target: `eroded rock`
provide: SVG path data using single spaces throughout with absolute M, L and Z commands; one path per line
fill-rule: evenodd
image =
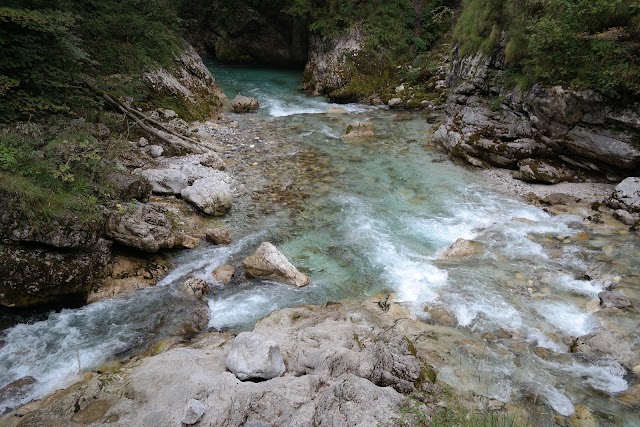
M 185 247 L 185 243 L 189 246 L 194 239 L 177 231 L 174 226 L 168 210 L 163 206 L 151 203 L 142 203 L 136 202 L 123 205 L 117 210 L 110 213 L 107 219 L 105 230 L 106 236 L 123 245 L 149 252 L 156 252 L 163 248 L 174 248 Z
M 519 171 L 515 172 L 513 175 L 514 178 L 524 181 L 538 182 L 548 184 L 555 184 L 566 181 L 572 180 L 574 176 L 573 172 L 562 165 L 552 161 L 533 159 L 529 158 L 518 162 Z
M 231 209 L 232 203 L 232 195 L 231 190 L 228 184 L 218 178 L 202 178 L 195 181 L 193 185 L 182 190 L 181 194 L 184 199 L 193 205 L 199 210 L 207 215 L 218 216 L 223 216 Z
M 259 102 L 256 98 L 244 96 L 245 95 L 238 94 L 231 102 L 231 107 L 235 113 L 245 113 L 254 111 L 258 110 L 260 106 Z
M 209 294 L 210 288 L 209 284 L 205 280 L 198 278 L 189 278 L 184 281 L 181 286 L 180 289 L 187 295 L 202 299 Z
M 274 245 L 268 242 L 263 242 L 252 256 L 245 258 L 243 264 L 246 269 L 248 275 L 258 278 L 268 280 L 272 280 L 301 287 L 306 285 L 310 282 L 308 277 L 296 269 Z
M 448 248 L 442 253 L 442 258 L 461 258 L 470 256 L 475 255 L 481 253 L 483 249 L 483 245 L 477 242 L 459 238 Z
M 232 239 L 229 230 L 222 228 L 212 228 L 206 230 L 205 234 L 207 241 L 215 245 L 227 245 L 232 243 Z
M 640 177 L 628 177 L 621 182 L 615 187 L 615 191 L 607 202 L 611 207 L 623 209 L 635 213 L 640 213 Z
M 230 283 L 232 279 L 235 272 L 235 267 L 227 265 L 223 265 L 214 269 L 212 273 L 214 279 L 220 282 L 225 285 Z
M 375 136 L 373 123 L 369 121 L 357 121 L 350 124 L 347 128 L 345 135 L 341 137 L 346 140 L 352 139 L 365 138 L 369 138 Z

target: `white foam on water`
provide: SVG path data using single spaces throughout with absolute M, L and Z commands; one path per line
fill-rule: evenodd
M 547 403 L 559 414 L 565 416 L 569 416 L 575 412 L 575 408 L 573 404 L 569 398 L 563 393 L 553 386 L 548 385 L 540 386 L 540 387 L 537 391 L 538 394 L 542 396 Z
M 446 271 L 438 268 L 429 262 L 434 258 L 410 250 L 395 240 L 382 221 L 374 219 L 373 215 L 361 200 L 355 197 L 346 197 L 342 199 L 346 216 L 345 221 L 351 240 L 363 246 L 369 255 L 369 259 L 374 266 L 382 269 L 382 275 L 387 286 L 396 292 L 398 302 L 426 303 L 435 301 L 439 296 L 437 290 L 446 283 L 448 275 Z
M 77 379 L 79 372 L 99 366 L 114 354 L 139 343 L 140 333 L 140 324 L 134 324 L 135 320 L 126 318 L 120 323 L 119 313 L 126 309 L 127 302 L 122 300 L 106 300 L 75 310 L 64 310 L 58 313 L 51 313 L 48 319 L 33 323 L 19 324 L 2 332 L 4 344 L 0 349 L 0 387 L 26 376 L 30 376 L 36 379 L 37 383 L 25 389 L 14 397 L 0 403 L 0 413 L 7 409 L 38 399 L 55 390 L 69 385 Z
M 591 297 L 597 297 L 598 293 L 603 290 L 603 285 L 595 281 L 583 280 L 579 280 L 567 275 L 560 275 L 554 283 L 560 289 L 572 291 L 575 293 Z
M 448 300 L 459 324 L 464 327 L 469 327 L 481 314 L 484 323 L 489 323 L 489 327 L 481 327 L 481 329 L 493 329 L 502 328 L 510 330 L 517 330 L 522 328 L 523 322 L 522 318 L 519 312 L 501 296 L 494 292 L 486 293 L 474 292 L 470 289 L 463 293 L 459 293 L 449 296 Z
M 566 351 L 566 346 L 549 337 L 537 328 L 526 328 L 526 340 L 528 343 L 535 344 L 539 347 L 546 348 L 558 352 L 562 352 Z
M 203 245 L 194 249 L 182 251 L 173 257 L 173 262 L 178 266 L 158 282 L 157 286 L 164 286 L 174 284 L 185 278 L 190 277 L 200 278 L 206 281 L 211 281 L 211 274 L 214 269 L 221 265 L 225 264 L 230 257 L 239 252 L 251 244 L 254 244 L 260 237 L 264 236 L 266 232 L 262 232 L 249 235 L 229 245 Z
M 229 328 L 241 328 L 252 324 L 277 309 L 288 306 L 305 303 L 300 291 L 290 286 L 274 283 L 265 283 L 258 286 L 225 296 L 211 298 L 208 303 L 210 311 L 210 319 L 207 327 L 218 330 Z
M 576 337 L 588 334 L 593 331 L 598 327 L 598 323 L 594 316 L 581 310 L 573 304 L 568 303 L 548 301 L 549 302 L 541 302 L 534 305 L 535 310 L 551 325 L 557 330 L 566 335 Z

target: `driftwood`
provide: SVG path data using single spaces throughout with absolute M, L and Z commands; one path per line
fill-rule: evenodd
M 185 149 L 198 154 L 206 152 L 199 144 L 199 142 L 195 140 L 180 134 L 175 131 L 168 128 L 161 123 L 130 107 L 114 99 L 108 94 L 89 82 L 85 82 L 85 85 L 104 99 L 110 104 L 119 110 L 146 132 L 164 142 L 176 148 Z M 144 122 L 149 122 L 152 126 L 148 125 Z

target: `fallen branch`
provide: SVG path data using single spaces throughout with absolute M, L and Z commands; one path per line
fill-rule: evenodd
M 200 154 L 205 152 L 198 142 L 192 139 L 179 134 L 155 120 L 150 118 L 137 110 L 133 109 L 114 99 L 108 94 L 89 82 L 85 82 L 86 86 L 99 95 L 109 103 L 120 111 L 133 121 L 142 129 L 154 137 L 174 147 L 190 150 L 195 153 Z M 144 120 L 160 128 L 159 130 L 144 123 Z

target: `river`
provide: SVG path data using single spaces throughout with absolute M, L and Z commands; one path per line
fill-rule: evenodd
M 437 374 L 445 383 L 505 402 L 533 395 L 564 416 L 572 413 L 577 403 L 588 405 L 607 425 L 640 426 L 636 413 L 618 404 L 615 396 L 628 388 L 631 375 L 610 356 L 589 357 L 568 352 L 572 339 L 601 329 L 608 321 L 622 324 L 625 337 L 638 347 L 638 319 L 618 312 L 610 321 L 594 312 L 593 304 L 606 281 L 586 278 L 585 271 L 595 263 L 605 263 L 612 277 L 638 278 L 640 271 L 640 246 L 634 234 L 590 230 L 586 240 L 582 218 L 572 215 L 553 215 L 497 191 L 479 174 L 456 165 L 427 144 L 427 136 L 438 119 L 427 113 L 401 113 L 359 105 L 348 105 L 344 114 L 322 114 L 329 106 L 322 98 L 308 98 L 296 91 L 301 76 L 293 72 L 230 67 L 211 64 L 214 74 L 230 99 L 238 92 L 260 99 L 261 111 L 246 118 L 238 116 L 239 127 L 254 127 L 291 150 L 312 153 L 312 161 L 323 167 L 287 177 L 288 171 L 283 169 L 281 181 L 302 189 L 313 196 L 300 201 L 297 211 L 260 216 L 240 225 L 246 217 L 242 212 L 233 212 L 227 223 L 239 237 L 230 247 L 203 246 L 173 254 L 174 269 L 156 286 L 125 297 L 109 299 L 82 308 L 51 313 L 46 319 L 23 323 L 4 330 L 0 336 L 0 386 L 29 375 L 39 381 L 0 404 L 0 411 L 35 399 L 76 379 L 79 370 L 93 369 L 113 357 L 127 357 L 172 330 L 169 320 L 184 302 L 176 288 L 187 275 L 209 279 L 212 270 L 223 263 L 237 263 L 262 241 L 271 240 L 299 268 L 311 276 L 311 285 L 298 290 L 286 285 L 249 280 L 236 287 L 215 286 L 209 300 L 211 330 L 249 330 L 258 319 L 279 308 L 303 304 L 318 304 L 345 298 L 366 298 L 381 292 L 393 293 L 396 299 L 410 306 L 417 317 L 429 322 L 436 313 L 448 313 L 459 327 L 472 331 L 478 340 L 456 350 L 459 357 Z M 474 239 L 482 250 L 468 258 L 442 260 L 442 252 L 459 238 Z M 340 139 L 348 125 L 354 121 L 372 121 L 376 135 L 373 139 L 346 141 Z

